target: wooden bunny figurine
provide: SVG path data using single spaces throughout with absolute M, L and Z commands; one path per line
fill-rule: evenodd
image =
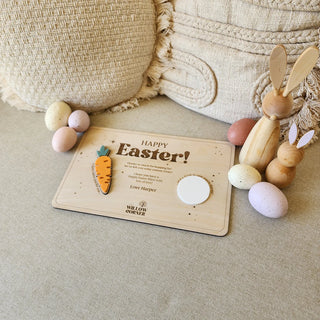
M 264 115 L 257 123 L 251 131 L 242 148 L 239 157 L 240 163 L 247 164 L 257 169 L 258 171 L 263 172 L 269 163 L 274 157 L 278 146 L 280 133 L 280 120 L 289 116 L 291 112 L 293 104 L 293 100 L 291 92 L 309 73 L 313 68 L 317 61 L 319 56 L 319 51 L 317 47 L 313 46 L 306 49 L 299 57 L 295 63 L 292 70 L 285 88 L 280 88 L 286 73 L 287 56 L 285 48 L 281 45 L 277 45 L 273 50 L 270 57 L 270 76 L 274 89 L 265 96 L 262 103 L 262 107 Z
M 293 180 L 295 176 L 296 171 L 296 167 L 301 161 L 303 159 L 304 151 L 303 147 L 309 143 L 312 138 L 314 134 L 314 129 L 308 132 L 302 136 L 298 143 L 295 143 L 298 135 L 297 125 L 293 123 L 290 129 L 289 134 L 289 141 L 283 143 L 280 146 L 277 153 L 277 158 L 273 159 L 269 164 L 266 169 L 265 177 L 267 181 L 275 185 L 279 188 L 283 188 L 289 185 Z

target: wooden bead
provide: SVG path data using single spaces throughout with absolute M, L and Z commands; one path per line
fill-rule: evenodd
M 286 167 L 281 164 L 278 159 L 279 158 L 276 158 L 270 162 L 266 169 L 265 175 L 266 179 L 268 182 L 273 184 L 279 188 L 284 188 L 291 184 L 295 176 L 296 172 L 296 167 Z
M 283 166 L 290 167 L 294 167 L 298 165 L 301 161 L 303 158 L 304 154 L 304 150 L 303 148 L 299 149 L 298 150 L 295 144 L 292 145 L 287 141 L 280 145 L 280 146 L 277 153 L 277 158 L 278 156 L 279 161 Z
M 277 117 L 277 119 L 282 119 L 290 115 L 292 109 L 293 103 L 293 99 L 291 94 L 285 97 L 282 94 L 283 90 L 280 90 L 278 95 L 277 92 L 273 90 L 266 95 L 263 100 L 262 105 L 263 112 L 269 117 L 273 116 L 273 115 Z

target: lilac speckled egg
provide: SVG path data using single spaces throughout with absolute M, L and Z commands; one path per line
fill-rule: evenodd
M 83 132 L 87 130 L 89 128 L 90 124 L 90 118 L 88 114 L 84 111 L 80 110 L 75 110 L 77 111 L 72 112 L 70 116 L 69 115 L 68 124 L 69 126 L 78 132 Z
M 64 127 L 59 128 L 54 134 L 52 140 L 52 145 L 53 149 L 57 152 L 65 152 L 69 150 L 76 144 L 77 140 L 77 134 L 75 130 L 69 127 L 64 126 Z
M 272 218 L 278 218 L 282 217 L 286 215 L 288 210 L 288 202 L 286 197 L 282 191 L 278 188 L 272 184 L 267 182 L 260 182 L 253 185 L 249 191 L 248 195 L 249 201 L 253 208 L 261 214 L 267 217 Z

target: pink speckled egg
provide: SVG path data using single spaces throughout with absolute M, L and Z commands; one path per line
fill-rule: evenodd
M 288 202 L 286 197 L 282 191 L 278 188 L 272 184 L 267 182 L 260 182 L 253 185 L 249 191 L 248 195 L 249 201 L 253 208 L 261 214 L 267 217 L 272 218 L 278 218 L 282 217 L 286 215 L 288 210 Z
M 57 152 L 65 152 L 69 150 L 76 144 L 77 140 L 77 134 L 75 130 L 69 127 L 64 126 L 64 127 L 59 128 L 54 134 L 52 140 L 52 145 L 53 149 Z
M 83 132 L 87 130 L 89 128 L 90 124 L 90 118 L 88 114 L 84 111 L 80 110 L 75 110 L 77 111 L 72 112 L 70 116 L 69 115 L 68 124 L 69 126 L 78 132 Z
M 253 119 L 247 118 L 243 118 L 233 123 L 230 127 L 227 133 L 228 140 L 233 144 L 237 146 L 242 146 L 247 138 L 250 132 L 256 123 L 257 121 Z

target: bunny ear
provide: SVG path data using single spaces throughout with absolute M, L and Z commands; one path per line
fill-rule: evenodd
M 290 128 L 289 133 L 289 143 L 292 145 L 296 140 L 298 135 L 298 131 L 297 126 L 295 122 L 293 122 Z
M 274 89 L 278 92 L 280 88 L 286 73 L 287 60 L 287 56 L 285 48 L 283 45 L 277 45 L 273 50 L 271 53 L 270 58 L 270 76 Z
M 283 96 L 286 97 L 304 78 L 310 73 L 317 61 L 319 57 L 319 50 L 316 46 L 312 46 L 308 48 L 307 48 L 299 57 L 295 63 L 292 70 L 288 80 L 287 84 L 283 93 Z
M 303 147 L 309 143 L 312 138 L 314 134 L 315 130 L 310 130 L 312 131 L 309 131 L 305 134 L 302 136 L 297 145 L 297 149 L 301 148 L 302 147 Z

